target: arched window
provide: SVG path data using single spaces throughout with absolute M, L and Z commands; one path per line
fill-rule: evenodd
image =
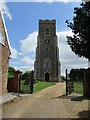
M 45 70 L 50 69 L 51 69 L 51 63 L 49 59 L 45 59 L 44 62 L 44 68 Z
M 49 35 L 49 28 L 46 28 L 46 35 Z

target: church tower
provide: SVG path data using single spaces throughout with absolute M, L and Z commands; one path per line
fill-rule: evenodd
M 57 37 L 56 32 L 56 20 L 39 20 L 39 29 L 37 39 L 36 55 L 34 66 L 34 78 L 42 81 L 52 81 L 59 82 L 60 80 L 60 69 L 59 54 L 59 50 Z

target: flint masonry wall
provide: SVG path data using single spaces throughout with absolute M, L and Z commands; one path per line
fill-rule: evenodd
M 36 58 L 34 66 L 34 78 L 37 79 L 44 81 L 55 81 L 59 82 L 60 80 L 60 69 L 59 54 L 58 39 L 56 33 L 56 20 L 39 20 L 39 29 L 37 39 L 36 55 Z

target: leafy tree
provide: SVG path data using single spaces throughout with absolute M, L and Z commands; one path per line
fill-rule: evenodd
M 61 76 L 61 82 L 67 81 L 65 80 L 67 79 L 63 76 Z
M 13 67 L 9 66 L 9 68 L 8 72 L 11 73 L 15 72 L 15 69 Z
M 8 74 L 8 78 L 13 78 L 14 76 L 15 68 L 10 66 L 9 65 Z
M 84 79 L 84 72 L 83 74 L 84 69 L 71 69 L 70 74 L 70 79 L 73 81 L 77 81 L 77 82 L 85 80 Z
M 22 80 L 25 80 L 25 84 L 24 82 L 25 85 L 29 85 L 30 81 L 30 74 L 33 72 L 31 71 L 26 71 L 26 72 L 22 74 Z
M 74 33 L 73 36 L 74 37 L 68 36 L 67 37 L 67 42 L 70 46 L 73 52 L 80 57 L 82 56 L 90 60 L 90 41 L 89 43 L 90 39 L 90 1 L 88 2 L 83 3 L 79 6 L 81 7 L 75 7 L 74 10 L 74 14 L 75 14 L 73 18 L 73 23 L 68 21 L 69 20 L 66 20 L 67 26 L 71 28 L 73 33 Z

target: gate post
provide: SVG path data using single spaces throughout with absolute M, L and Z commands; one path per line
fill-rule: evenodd
M 33 88 L 34 76 L 34 72 L 33 70 L 30 76 L 31 77 L 30 84 L 30 94 L 34 93 L 33 92 Z
M 20 84 L 19 86 L 20 82 L 20 77 L 22 72 L 20 71 L 15 71 L 14 73 L 13 86 L 13 90 L 11 91 L 16 92 L 20 93 L 19 92 L 19 90 Z
M 88 70 L 87 68 L 84 72 L 84 97 L 90 98 L 90 67 Z
M 68 95 L 67 86 L 67 68 L 66 71 L 66 95 Z
M 20 74 L 19 81 L 19 88 L 18 92 L 20 93 L 21 91 L 20 90 L 21 84 L 22 74 L 21 76 L 22 71 Z

